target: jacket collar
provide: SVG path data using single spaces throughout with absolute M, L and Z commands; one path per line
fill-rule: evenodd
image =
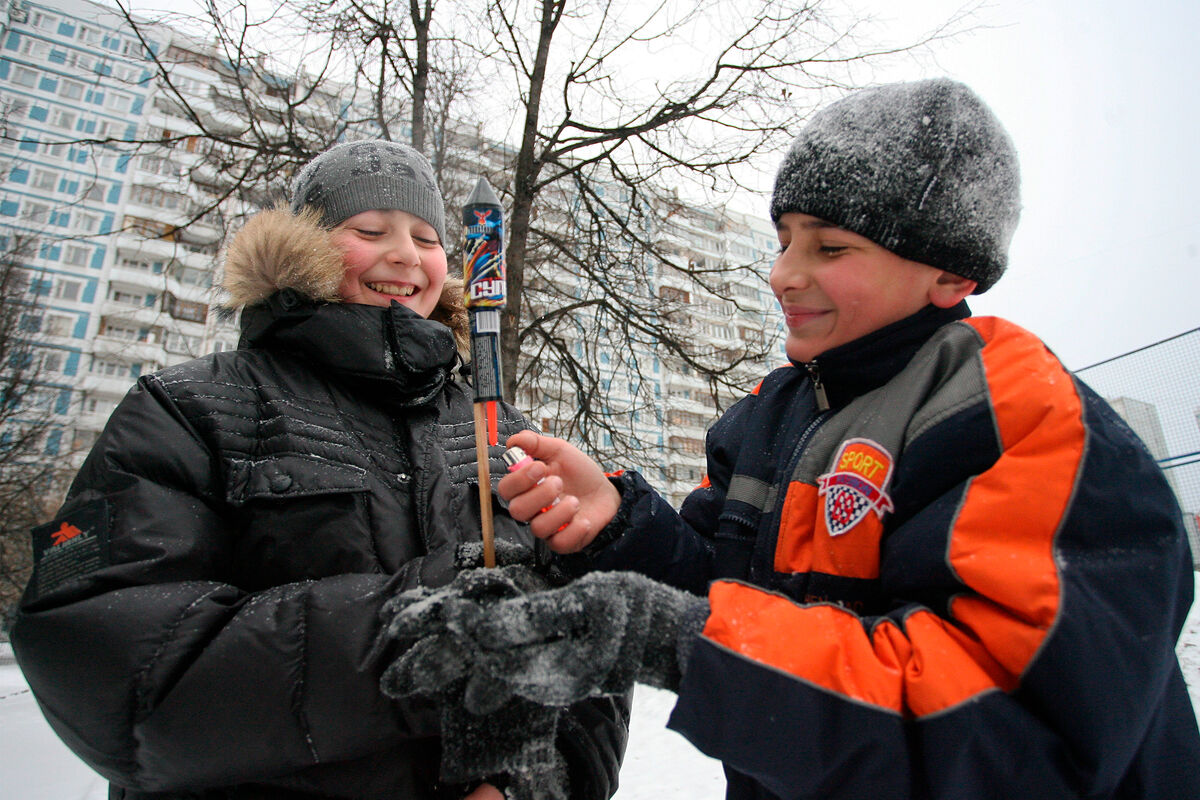
M 901 371 L 936 330 L 949 323 L 970 317 L 971 313 L 965 300 L 946 310 L 930 304 L 914 314 L 855 340 L 825 352 L 811 362 L 792 362 L 796 367 L 805 370 L 822 384 L 830 407 L 840 408 L 856 398 L 885 384 Z
M 456 358 L 455 340 L 447 326 L 424 318 L 397 302 L 386 308 L 358 304 L 315 302 L 288 288 L 271 294 L 264 302 L 243 309 L 241 320 L 242 336 L 238 347 L 276 349 L 299 355 L 315 367 L 356 384 L 375 384 L 391 402 L 403 406 L 422 405 L 437 395 L 448 380 Z

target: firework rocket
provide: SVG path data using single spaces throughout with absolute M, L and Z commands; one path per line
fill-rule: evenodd
M 474 381 L 475 430 L 485 567 L 495 566 L 492 521 L 488 445 L 498 445 L 497 408 L 496 401 L 502 399 L 502 385 L 500 351 L 500 318 L 506 299 L 505 267 L 503 249 L 503 218 L 498 198 L 485 178 L 480 177 L 463 208 L 464 242 L 463 268 L 465 303 L 469 313 L 471 348 Z

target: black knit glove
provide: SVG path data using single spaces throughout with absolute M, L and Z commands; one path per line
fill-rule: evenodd
M 524 593 L 501 591 L 495 602 L 487 602 L 481 595 L 495 597 L 498 578 L 481 575 L 486 569 L 461 574 L 449 587 L 415 596 L 401 595 L 394 603 L 397 612 L 387 630 L 395 638 L 420 640 L 386 671 L 385 691 L 399 695 L 441 695 L 451 683 L 466 681 L 463 703 L 468 712 L 486 714 L 519 697 L 544 706 L 562 706 L 595 695 L 613 695 L 628 692 L 636 681 L 676 691 L 690 649 L 708 614 L 706 600 L 633 573 L 592 573 L 562 588 Z
M 419 693 L 439 700 L 442 746 L 439 779 L 445 784 L 465 786 L 502 776 L 507 780 L 506 796 L 523 800 L 565 800 L 570 796 L 566 763 L 555 745 L 560 709 L 545 707 L 517 697 L 497 697 L 484 708 L 466 696 L 490 694 L 473 673 L 471 647 L 456 626 L 418 642 L 384 673 L 380 689 L 392 698 Z M 497 569 L 470 569 L 460 573 L 450 586 L 440 589 L 422 588 L 406 592 L 390 600 L 383 610 L 385 618 L 416 607 L 432 617 L 443 616 L 465 617 L 484 613 L 500 601 L 547 588 L 547 578 L 525 566 L 507 566 Z M 402 674 L 397 665 L 418 660 L 422 663 L 419 684 L 414 684 L 412 675 Z M 383 635 L 406 643 L 411 637 L 396 635 L 389 626 Z

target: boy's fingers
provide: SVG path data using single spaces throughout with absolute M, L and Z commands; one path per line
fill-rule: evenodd
M 528 454 L 536 458 L 545 438 L 533 431 L 525 430 L 514 434 L 506 440 L 506 447 L 510 448 L 515 447 L 520 447 Z
M 580 504 L 578 498 L 571 496 L 564 496 L 561 500 L 553 499 L 536 514 L 530 521 L 530 528 L 533 533 L 540 538 L 547 539 L 553 536 L 570 524 L 578 512 Z
M 593 526 L 589 519 L 576 516 L 567 526 L 556 531 L 544 538 L 548 546 L 556 553 L 565 554 L 577 552 L 587 545 L 594 537 Z
M 551 508 L 559 502 L 563 488 L 561 479 L 555 476 L 550 476 L 544 481 L 509 499 L 508 513 L 516 520 L 528 522 L 533 520 L 544 510 Z
M 497 489 L 501 498 L 507 501 L 511 501 L 515 498 L 539 485 L 549 473 L 545 464 L 539 461 L 534 462 L 514 472 L 507 474 L 498 482 Z

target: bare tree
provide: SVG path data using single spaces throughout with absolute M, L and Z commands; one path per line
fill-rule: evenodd
M 739 168 L 751 159 L 774 161 L 823 89 L 848 85 L 851 66 L 884 54 L 858 46 L 853 25 L 840 28 L 824 16 L 822 0 L 763 0 L 749 5 L 724 2 L 630 4 L 614 0 L 509 0 L 488 5 L 489 37 L 498 47 L 491 62 L 498 83 L 511 85 L 518 100 L 518 151 L 511 168 L 511 212 L 508 264 L 509 303 L 501 326 L 508 393 L 520 385 L 558 383 L 557 402 L 570 416 L 558 424 L 596 448 L 636 462 L 638 442 L 630 434 L 629 415 L 661 405 L 652 388 L 657 385 L 635 354 L 648 352 L 707 381 L 718 412 L 725 398 L 740 394 L 758 378 L 771 342 L 753 335 L 720 341 L 697 335 L 693 311 L 698 299 L 742 311 L 742 303 L 730 287 L 734 282 L 765 281 L 766 263 L 726 254 L 703 253 L 679 219 L 704 204 L 698 198 L 735 188 Z M 604 388 L 594 349 L 580 354 L 571 346 L 580 339 L 628 342 L 620 368 L 629 379 L 619 395 L 634 397 L 624 408 L 615 408 Z M 574 330 L 585 319 L 587 333 Z
M 29 530 L 44 521 L 61 501 L 68 476 L 70 442 L 64 440 L 65 429 L 60 412 L 70 396 L 69 390 L 56 386 L 49 380 L 42 330 L 43 312 L 39 289 L 41 279 L 23 265 L 35 245 L 32 237 L 8 236 L 0 256 L 0 620 L 7 621 L 33 569 Z
M 158 100 L 186 121 L 189 129 L 138 144 L 165 147 L 198 135 L 205 150 L 194 177 L 210 191 L 210 201 L 195 208 L 196 219 L 234 205 L 253 207 L 281 196 L 296 166 L 341 137 L 407 138 L 434 158 L 452 220 L 475 171 L 485 171 L 509 204 L 507 256 L 509 302 L 501 321 L 506 396 L 537 386 L 540 403 L 556 407 L 554 428 L 616 458 L 636 460 L 640 447 L 630 419 L 661 406 L 645 353 L 708 381 L 714 412 L 757 377 L 772 342 L 760 336 L 708 337 L 695 335 L 697 303 L 724 305 L 732 315 L 748 310 L 731 285 L 765 279 L 766 263 L 695 246 L 685 219 L 709 197 L 727 196 L 747 161 L 773 161 L 823 89 L 849 85 L 852 66 L 889 53 L 859 46 L 853 26 L 826 19 L 823 0 L 761 0 L 749 6 L 722 0 L 638 4 L 615 0 L 492 0 L 481 7 L 456 0 L 304 0 L 270 5 L 254 18 L 241 0 L 210 0 L 206 19 L 190 21 L 204 31 L 212 51 L 208 65 L 222 80 L 199 99 L 175 76 L 197 48 L 153 48 L 153 31 L 127 15 L 153 52 L 162 88 Z M 614 367 L 597 363 L 600 351 L 618 352 L 621 392 L 606 388 Z M 294 54 L 289 65 L 266 56 L 266 40 L 279 52 Z M 212 104 L 229 112 L 227 120 L 212 112 Z

